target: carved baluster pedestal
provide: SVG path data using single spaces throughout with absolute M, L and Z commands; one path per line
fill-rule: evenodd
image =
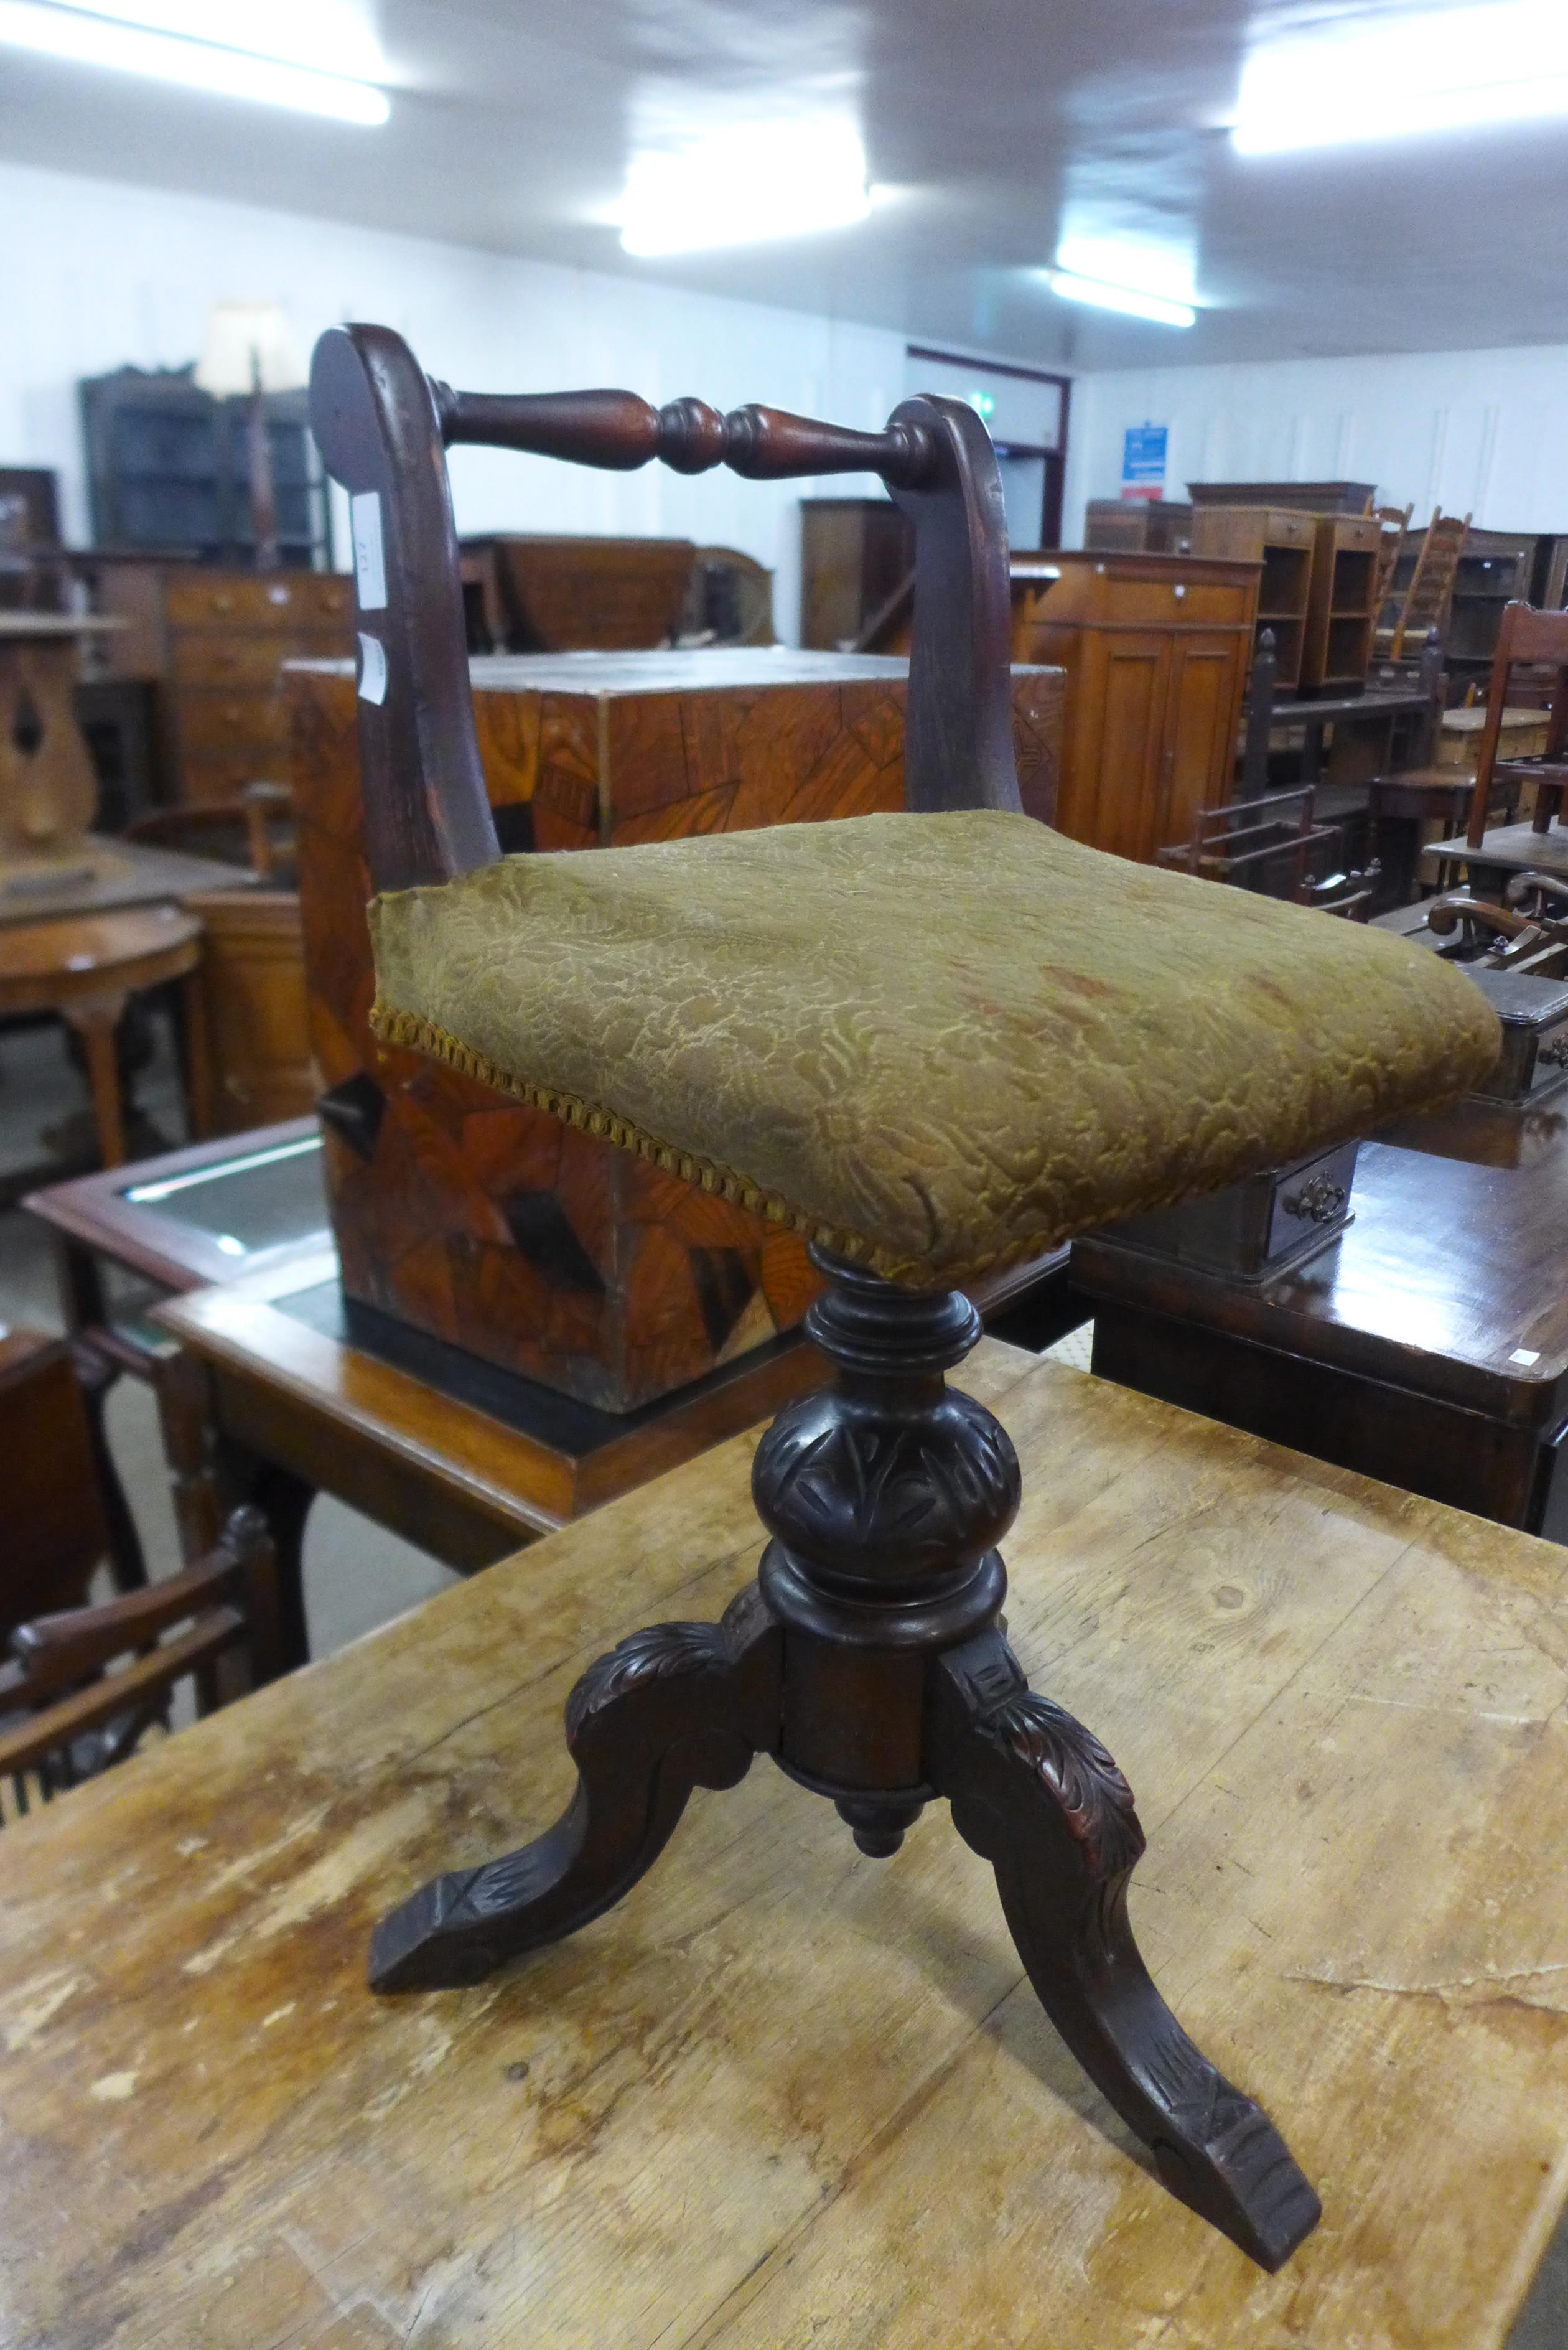
M 735 1784 L 758 1752 L 835 1803 L 864 1853 L 890 1856 L 925 1804 L 945 1796 L 960 1833 L 994 1867 L 1006 1918 L 1031 1981 L 1057 2029 L 1111 2103 L 1148 2147 L 1164 2183 L 1265 2267 L 1277 2268 L 1317 2221 L 1318 2199 L 1264 2113 L 1220 2074 L 1181 2030 L 1144 1969 L 1127 1918 L 1127 1883 L 1144 1846 L 1128 1786 L 1105 1748 L 1070 1714 L 1030 1690 L 1001 1626 L 1006 1575 L 996 1546 L 1019 1506 L 1019 1463 L 995 1417 L 943 1379 L 980 1336 L 979 1315 L 962 1295 L 908 1292 L 816 1252 L 830 1285 L 807 1319 L 810 1335 L 836 1366 L 837 1382 L 781 1413 L 758 1449 L 753 1492 L 771 1536 L 757 1579 L 714 1625 L 668 1623 L 632 1636 L 589 1669 L 569 1697 L 565 1723 L 579 1783 L 566 1812 L 542 1837 L 505 1859 L 435 1878 L 380 1925 L 372 1942 L 371 1984 L 386 1991 L 472 1983 L 514 1955 L 567 1934 L 614 1904 L 656 1860 L 694 1787 Z

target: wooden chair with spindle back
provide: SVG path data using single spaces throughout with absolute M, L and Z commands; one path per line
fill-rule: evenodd
M 996 1545 L 1019 1505 L 1017 1459 L 998 1420 L 943 1378 L 981 1334 L 960 1282 L 1074 1233 L 1304 1153 L 1490 1065 L 1498 1029 L 1475 987 L 1430 956 L 1241 892 L 1219 893 L 1070 842 L 1021 812 L 1011 730 L 1009 568 L 1000 474 L 986 429 L 966 403 L 930 396 L 904 400 L 880 432 L 858 432 L 754 406 L 722 415 L 690 398 L 656 409 L 628 392 L 470 395 L 429 380 L 395 333 L 359 326 L 324 336 L 312 369 L 312 424 L 327 469 L 350 495 L 358 601 L 358 726 L 378 989 L 373 1027 L 807 1237 L 826 1286 L 806 1322 L 836 1381 L 779 1416 L 756 1451 L 752 1489 L 772 1542 L 720 1623 L 651 1626 L 588 1667 L 566 1708 L 578 1790 L 556 1826 L 508 1858 L 442 1873 L 381 1922 L 371 1945 L 372 1985 L 401 1992 L 469 1982 L 601 1914 L 656 1861 L 694 1785 L 731 1786 L 760 1753 L 836 1805 L 863 1854 L 891 1856 L 925 1804 L 945 1797 L 957 1829 L 993 1866 L 1013 1939 L 1052 2018 L 1177 2194 L 1271 2268 L 1315 2224 L 1318 2201 L 1270 2121 L 1188 2040 L 1147 1974 L 1127 1922 L 1124 1887 L 1143 1843 L 1126 1783 L 1097 1740 L 1029 1685 L 999 1620 L 1006 1577 Z M 874 471 L 914 525 L 916 557 L 903 812 L 559 856 L 500 856 L 479 764 L 444 450 L 473 442 L 625 471 L 658 459 L 684 473 L 726 466 L 755 481 Z
M 296 853 L 292 794 L 286 784 L 257 779 L 227 800 L 151 810 L 130 820 L 120 837 L 132 843 L 172 848 L 185 853 L 247 866 L 257 879 L 274 887 L 293 887 Z
M 1516 797 L 1526 785 L 1534 785 L 1533 830 L 1547 833 L 1554 816 L 1560 817 L 1563 790 L 1568 787 L 1568 611 L 1542 611 L 1517 600 L 1504 606 L 1489 688 L 1466 839 L 1469 848 L 1481 847 L 1494 796 L 1500 793 Z M 1544 749 L 1538 759 L 1501 761 L 1498 756 L 1502 723 L 1515 665 L 1542 665 L 1552 671 Z
M 0 1458 L 5 1476 L 5 1539 L 0 1547 L 0 1644 L 11 1652 L 0 1668 L 0 1820 L 16 1815 L 127 1758 L 154 1725 L 167 1726 L 171 1698 L 182 1680 L 193 1680 L 197 1712 L 204 1712 L 278 1669 L 279 1645 L 272 1544 L 259 1513 L 237 1511 L 214 1550 L 176 1574 L 149 1584 L 139 1549 L 116 1541 L 112 1521 L 124 1509 L 123 1495 L 106 1508 L 105 1479 L 114 1476 L 88 1404 L 101 1369 L 89 1349 L 17 1329 L 0 1337 Z M 88 1583 L 103 1563 L 114 1568 L 121 1596 L 88 1605 Z

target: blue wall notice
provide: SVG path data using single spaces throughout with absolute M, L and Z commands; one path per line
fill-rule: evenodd
M 1147 487 L 1163 484 L 1166 474 L 1168 427 L 1147 425 L 1127 429 L 1124 436 L 1123 484 L 1131 487 Z

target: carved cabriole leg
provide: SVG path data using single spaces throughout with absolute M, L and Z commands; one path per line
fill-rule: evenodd
M 370 1982 L 379 1991 L 437 1988 L 474 1982 L 514 1956 L 566 1936 L 615 1904 L 658 1858 L 695 1786 L 729 1787 L 744 1776 L 754 1753 L 775 1743 L 780 1708 L 780 1636 L 753 1585 L 732 1603 L 719 1625 L 671 1622 L 633 1635 L 591 1666 L 570 1693 L 566 1714 L 566 1740 L 580 1777 L 572 1801 L 552 1828 L 527 1846 L 494 1863 L 436 1877 L 381 1923 L 371 1942 Z
M 815 1251 L 829 1286 L 806 1322 L 837 1380 L 781 1412 L 756 1452 L 753 1493 L 770 1536 L 756 1584 L 732 1604 L 721 1626 L 668 1625 L 635 1635 L 588 1669 L 566 1706 L 567 1740 L 580 1775 L 574 1801 L 548 1834 L 504 1860 L 436 1878 L 381 1925 L 372 1946 L 371 1981 L 387 1991 L 472 1982 L 519 1952 L 562 1937 L 612 1906 L 658 1858 L 694 1786 L 734 1784 L 758 1751 L 836 1804 L 866 1854 L 891 1855 L 924 1804 L 945 1795 L 964 1838 L 994 1866 L 1007 1920 L 1034 1988 L 1069 2047 L 1152 2153 L 1164 2183 L 1265 2267 L 1276 2268 L 1318 2220 L 1318 2200 L 1265 2116 L 1213 2068 L 1181 2031 L 1145 1970 L 1127 1922 L 1125 1886 L 1144 1845 L 1127 1783 L 1099 1742 L 1061 1709 L 1031 1693 L 1000 1626 L 1006 1578 L 996 1545 L 1017 1513 L 1021 1476 L 1011 1441 L 990 1411 L 943 1378 L 980 1336 L 979 1316 L 962 1295 L 907 1292 Z
M 1150 2148 L 1163 2184 L 1268 2270 L 1277 2269 L 1319 2220 L 1320 2202 L 1268 2116 L 1203 2057 L 1168 2008 L 1144 1966 L 1128 1922 L 1126 1887 L 1145 1844 L 1127 1783 L 1102 1744 L 1065 1711 L 1033 1692 L 1000 1630 L 992 1630 L 943 1657 L 933 1669 L 929 1771 L 966 1842 L 993 1865 L 1006 1919 L 1034 1990 L 1063 2039 L 1128 2126 Z

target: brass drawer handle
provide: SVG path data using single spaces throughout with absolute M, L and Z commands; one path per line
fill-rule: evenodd
M 1309 1179 L 1297 1192 L 1283 1196 L 1282 1204 L 1287 1213 L 1320 1224 L 1333 1220 L 1343 1210 L 1347 1195 L 1345 1187 L 1335 1182 L 1324 1173 L 1319 1172 Z

